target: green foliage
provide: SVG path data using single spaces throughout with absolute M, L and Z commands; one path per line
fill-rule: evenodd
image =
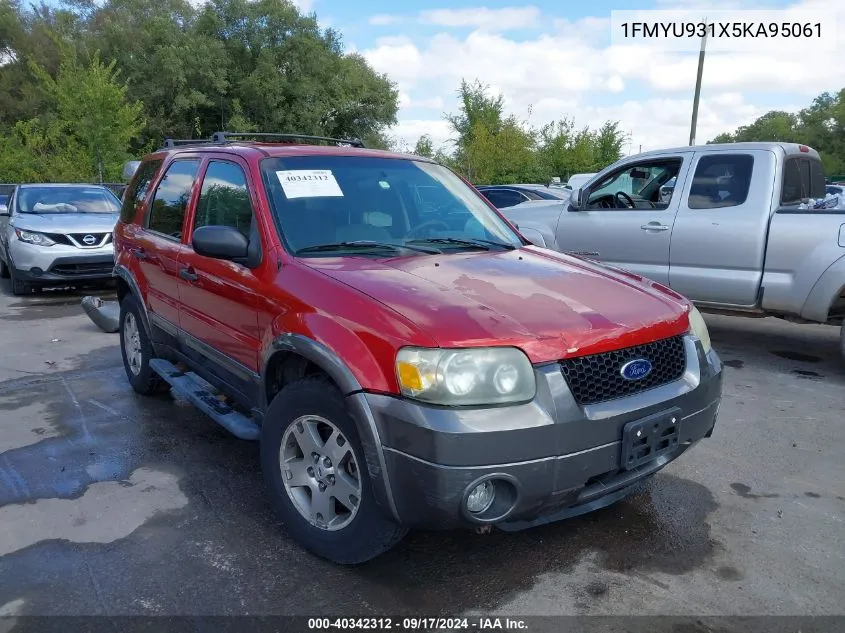
M 104 64 L 96 52 L 89 65 L 82 66 L 71 47 L 59 46 L 63 55 L 55 77 L 32 60 L 29 64 L 30 71 L 38 83 L 45 107 L 41 116 L 16 122 L 10 133 L 0 136 L 0 164 L 4 180 L 16 182 L 35 181 L 116 181 L 120 176 L 124 162 L 129 158 L 127 151 L 130 142 L 142 128 L 141 103 L 126 103 L 126 85 L 121 83 L 114 63 Z
M 82 153 L 77 159 L 88 178 L 116 178 L 112 163 L 129 151 L 136 156 L 161 143 L 164 137 L 205 138 L 215 130 L 289 132 L 362 139 L 376 146 L 390 147 L 392 141 L 384 133 L 396 120 L 398 93 L 386 76 L 374 72 L 360 54 L 344 54 L 338 32 L 320 28 L 313 16 L 302 15 L 289 0 L 212 0 L 196 8 L 185 0 L 65 0 L 61 8 L 0 0 L 0 62 L 0 135 L 5 141 L 0 150 L 0 164 L 15 164 L 14 151 L 40 137 L 47 155 L 56 155 L 64 144 L 80 144 Z M 1 175 L 0 180 L 20 180 L 11 174 L 30 173 L 36 179 L 54 178 L 54 174 L 29 166 Z M 39 120 L 38 135 L 32 136 L 32 120 Z M 62 141 L 62 130 L 74 138 Z M 26 128 L 15 129 L 19 122 L 27 122 Z
M 432 139 L 430 135 L 425 134 L 419 138 L 414 149 L 413 153 L 419 156 L 430 158 L 434 156 L 434 152 Z
M 565 181 L 571 174 L 596 171 L 620 159 L 625 138 L 617 122 L 608 122 L 596 131 L 586 128 L 576 131 L 572 122 L 566 118 L 546 124 L 537 130 L 513 116 L 504 117 L 504 97 L 490 95 L 488 87 L 478 81 L 472 82 L 462 81 L 459 91 L 460 112 L 445 116 L 453 129 L 455 149 L 453 155 L 447 155 L 442 148 L 434 153 L 436 159 L 454 168 L 476 184 L 505 184 L 523 182 L 550 182 L 555 175 Z M 422 136 L 417 143 L 417 155 L 432 155 L 431 138 Z
M 845 88 L 836 94 L 823 93 L 814 99 L 813 103 L 796 114 L 779 111 L 769 111 L 749 125 L 740 127 L 733 133 L 722 133 L 709 142 L 717 143 L 755 141 L 774 141 L 803 143 L 819 151 L 827 174 L 845 173 Z

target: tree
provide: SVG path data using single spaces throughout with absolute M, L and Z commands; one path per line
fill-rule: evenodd
M 424 133 L 418 140 L 415 146 L 413 153 L 420 156 L 430 158 L 434 156 L 433 143 L 430 135 Z
M 40 80 L 55 104 L 59 130 L 68 139 L 73 139 L 75 152 L 79 154 L 80 162 L 87 163 L 86 172 L 101 182 L 118 180 L 124 163 L 129 157 L 128 150 L 130 143 L 143 128 L 142 110 L 144 106 L 139 102 L 126 102 L 127 86 L 119 81 L 119 72 L 114 61 L 107 65 L 100 60 L 99 52 L 95 53 L 89 66 L 82 66 L 69 49 L 61 63 L 55 80 L 45 69 L 33 63 L 32 71 Z
M 803 109 L 797 114 L 780 111 L 770 111 L 748 125 L 739 127 L 734 133 L 723 133 L 714 138 L 712 142 L 771 141 L 794 142 L 806 144 L 819 151 L 826 171 L 830 174 L 845 174 L 845 88 L 834 94 L 825 92 L 816 97 L 810 106 Z

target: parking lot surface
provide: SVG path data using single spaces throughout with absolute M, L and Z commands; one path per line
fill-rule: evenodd
M 79 307 L 80 294 L 50 292 L 26 298 L 12 297 L 5 279 L 0 291 L 0 615 L 245 614 L 417 615 L 504 614 L 840 615 L 845 611 L 845 364 L 838 354 L 838 330 L 823 326 L 799 326 L 774 320 L 707 317 L 714 345 L 726 363 L 724 401 L 714 435 L 668 466 L 639 495 L 587 516 L 515 534 L 411 533 L 396 549 L 363 566 L 348 569 L 323 562 L 293 545 L 270 511 L 263 492 L 257 445 L 236 439 L 191 407 L 168 396 L 139 397 L 129 388 L 122 366 L 117 334 L 101 333 Z

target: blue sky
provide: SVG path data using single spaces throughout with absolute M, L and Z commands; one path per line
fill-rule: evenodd
M 793 9 L 792 18 L 803 19 L 814 11 L 824 11 L 830 34 L 839 22 L 838 50 L 830 50 L 805 39 L 799 48 L 763 51 L 752 44 L 743 52 L 707 52 L 697 139 L 702 142 L 751 121 L 773 108 L 797 112 L 822 91 L 837 91 L 845 87 L 845 0 L 595 0 L 588 2 L 540 0 L 335 0 L 293 0 L 305 11 L 315 13 L 320 23 L 341 31 L 347 50 L 362 53 L 376 70 L 386 73 L 396 83 L 400 93 L 399 123 L 390 133 L 411 147 L 423 132 L 432 135 L 436 145 L 446 143 L 450 133 L 442 115 L 457 110 L 456 90 L 462 78 L 482 81 L 504 96 L 508 111 L 537 126 L 566 116 L 578 125 L 596 127 L 608 120 L 618 120 L 630 138 L 625 151 L 687 144 L 698 52 L 672 52 L 650 45 L 610 42 L 611 10 L 678 9 Z
M 840 0 L 725 0 L 714 2 L 695 0 L 626 0 L 582 2 L 491 0 L 407 0 L 403 3 L 381 0 L 353 3 L 343 0 L 299 0 L 305 9 L 315 12 L 320 22 L 342 31 L 347 48 L 362 53 L 378 71 L 386 72 L 399 86 L 401 108 L 394 136 L 412 145 L 421 133 L 430 133 L 438 144 L 446 141 L 449 132 L 442 115 L 457 108 L 455 93 L 461 78 L 482 80 L 504 96 L 509 111 L 537 125 L 562 117 L 573 118 L 578 125 L 598 126 L 606 120 L 618 120 L 630 136 L 627 151 L 687 143 L 698 52 L 675 52 L 643 47 L 612 46 L 610 35 L 610 10 L 672 9 L 677 8 L 725 9 L 729 8 L 794 9 L 799 19 L 813 9 L 835 16 L 845 4 Z M 752 47 L 743 52 L 709 52 L 705 66 L 698 136 L 700 142 L 749 122 L 772 108 L 794 111 L 809 104 L 817 93 L 845 88 L 844 39 L 839 34 L 839 51 L 819 50 L 806 42 L 798 55 L 795 49 L 763 52 Z M 845 26 L 845 14 L 839 13 L 838 22 Z

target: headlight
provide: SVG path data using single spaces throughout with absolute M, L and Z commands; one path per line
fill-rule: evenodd
M 28 231 L 16 228 L 15 233 L 19 240 L 31 244 L 42 246 L 51 246 L 55 244 L 53 240 L 41 233 Z
M 396 371 L 401 393 L 410 398 L 443 405 L 483 405 L 527 401 L 534 397 L 536 388 L 533 368 L 528 358 L 521 350 L 511 347 L 454 349 L 403 348 L 397 354 Z
M 699 310 L 693 306 L 689 313 L 690 333 L 694 335 L 700 339 L 704 349 L 705 353 L 709 352 L 712 348 L 709 332 L 706 324 Z

